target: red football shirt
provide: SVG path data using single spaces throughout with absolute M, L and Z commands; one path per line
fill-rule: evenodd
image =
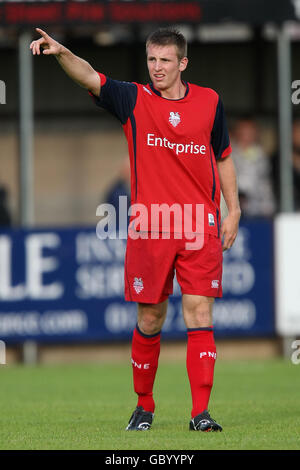
M 214 90 L 185 82 L 186 88 L 185 96 L 177 101 L 164 98 L 151 84 L 146 85 L 117 81 L 100 74 L 101 90 L 99 98 L 94 96 L 96 104 L 108 110 L 121 121 L 127 139 L 131 166 L 131 204 L 142 204 L 148 216 L 148 230 L 177 232 L 181 228 L 185 233 L 190 226 L 194 233 L 209 233 L 219 236 L 220 216 L 220 185 L 216 161 L 231 154 L 231 149 L 222 102 Z M 203 221 L 198 218 L 202 211 L 197 212 L 196 204 L 204 208 Z M 159 211 L 167 213 L 171 214 L 169 226 L 168 217 L 159 216 Z M 142 223 L 137 229 L 143 230 L 146 226 Z

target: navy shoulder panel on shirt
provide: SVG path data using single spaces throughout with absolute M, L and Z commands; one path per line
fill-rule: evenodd
M 224 151 L 230 144 L 229 136 L 228 131 L 225 114 L 224 107 L 222 102 L 219 97 L 218 103 L 216 108 L 216 112 L 213 126 L 211 134 L 211 141 L 216 160 L 220 159 Z
M 122 124 L 125 124 L 133 111 L 136 103 L 137 95 L 137 85 L 133 83 L 129 82 L 120 81 L 111 79 L 107 77 L 105 84 L 101 87 L 100 96 L 98 97 L 94 97 L 97 105 L 107 110 L 115 116 L 120 120 Z

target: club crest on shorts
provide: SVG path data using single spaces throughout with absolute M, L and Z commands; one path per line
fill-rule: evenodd
M 137 294 L 139 294 L 144 288 L 143 282 L 142 278 L 139 278 L 135 277 L 133 282 L 133 286 Z
M 181 120 L 180 116 L 178 112 L 170 112 L 169 121 L 171 123 L 173 127 L 177 127 L 177 126 L 181 121 Z
M 211 283 L 211 288 L 217 288 L 218 290 L 219 286 L 219 280 L 212 280 Z

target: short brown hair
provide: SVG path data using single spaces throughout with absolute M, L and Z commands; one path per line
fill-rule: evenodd
M 151 33 L 147 39 L 146 44 L 146 52 L 149 45 L 150 44 L 161 46 L 171 45 L 175 45 L 177 47 L 177 51 L 178 59 L 181 60 L 182 58 L 187 56 L 187 43 L 186 39 L 182 33 L 174 28 L 167 27 L 169 28 L 161 28 Z

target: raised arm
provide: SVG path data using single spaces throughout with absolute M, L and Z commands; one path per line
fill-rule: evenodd
M 221 189 L 227 206 L 228 212 L 227 217 L 223 220 L 221 228 L 221 237 L 223 240 L 223 250 L 229 249 L 233 244 L 236 238 L 238 231 L 239 222 L 241 214 L 238 195 L 238 189 L 235 170 L 231 155 L 219 160 L 218 159 L 217 164 Z
M 42 36 L 40 39 L 32 41 L 30 45 L 33 55 L 40 55 L 42 49 L 42 53 L 45 55 L 54 55 L 60 65 L 69 77 L 80 86 L 90 91 L 96 96 L 100 95 L 101 84 L 99 75 L 88 62 L 72 53 L 71 51 L 49 36 L 46 32 L 39 28 L 35 30 Z

